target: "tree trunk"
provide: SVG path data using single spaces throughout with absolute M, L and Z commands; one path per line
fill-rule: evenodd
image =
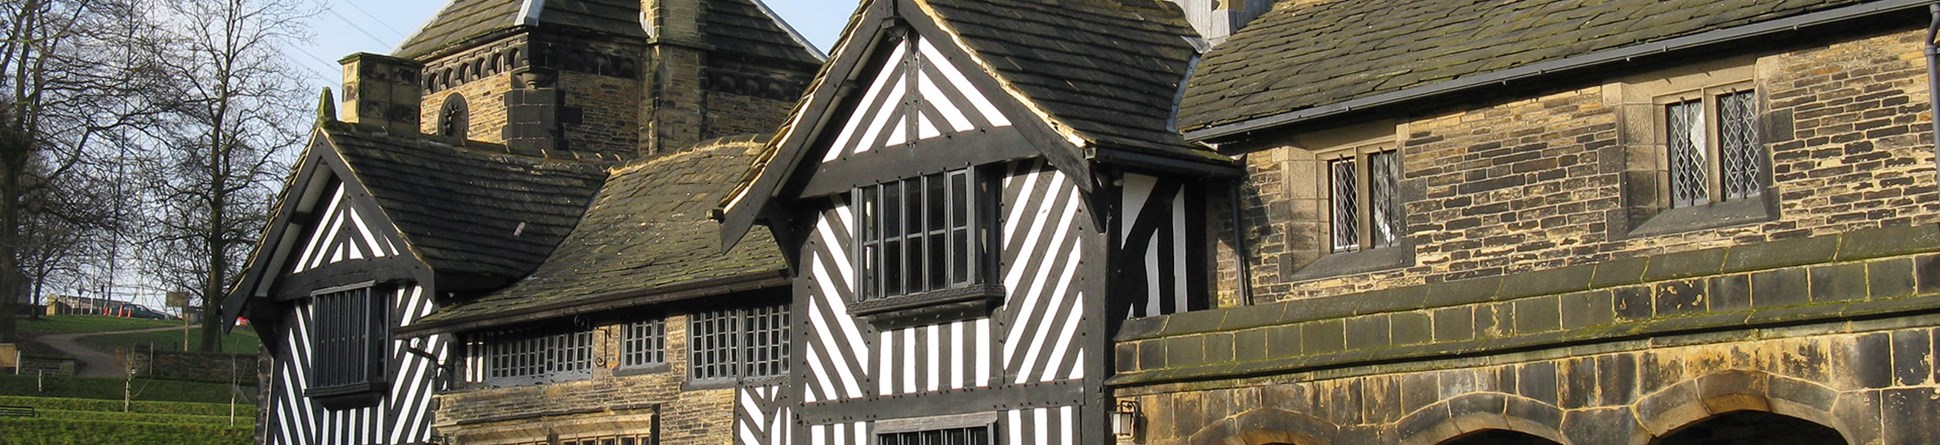
M 4 159 L 0 159 L 0 343 L 11 343 L 16 341 L 16 321 L 14 315 L 17 302 L 24 287 L 18 260 L 19 246 L 19 218 L 20 188 L 19 179 L 22 166 L 18 161 L 26 157 L 13 154 L 17 150 L 25 150 L 27 147 L 15 147 L 9 145 L 21 143 L 18 138 L 0 134 L 0 149 L 6 153 Z M 12 128 L 0 129 L 0 133 L 11 132 Z

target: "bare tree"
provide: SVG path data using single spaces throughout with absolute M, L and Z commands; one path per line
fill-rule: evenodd
M 169 0 L 151 5 L 164 15 L 164 26 L 157 26 L 150 59 L 167 83 L 148 93 L 157 102 L 169 101 L 174 123 L 156 136 L 161 145 L 150 151 L 145 189 L 149 194 L 144 224 L 149 229 L 139 250 L 147 273 L 165 288 L 190 291 L 204 313 L 200 346 L 206 351 L 219 347 L 220 326 L 215 315 L 227 286 L 231 285 L 266 221 L 272 195 L 288 169 L 288 157 L 304 135 L 304 88 L 301 80 L 281 56 L 282 47 L 298 34 L 307 12 L 298 0 Z
M 130 63 L 129 37 L 135 9 L 124 0 L 27 0 L 0 3 L 0 342 L 14 339 L 14 308 L 28 288 L 22 268 L 23 249 L 27 244 L 23 223 L 45 216 L 30 213 L 57 208 L 53 206 L 29 206 L 29 196 L 61 196 L 47 189 L 82 183 L 63 179 L 97 173 L 102 165 L 91 154 L 103 148 L 128 141 L 124 133 L 155 116 L 157 110 L 143 104 L 133 92 L 145 79 L 140 66 Z

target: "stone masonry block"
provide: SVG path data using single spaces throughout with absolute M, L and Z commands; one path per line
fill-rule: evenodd
M 1759 309 L 1801 305 L 1809 302 L 1811 285 L 1805 268 L 1785 268 L 1751 274 L 1752 304 Z
M 1811 297 L 1813 302 L 1834 302 L 1867 299 L 1867 279 L 1865 267 L 1860 263 L 1845 263 L 1810 267 L 1809 272 L 1811 283 Z

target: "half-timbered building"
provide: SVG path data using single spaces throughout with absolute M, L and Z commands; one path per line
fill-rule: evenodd
M 724 252 L 716 248 L 718 225 L 710 213 L 768 138 L 741 137 L 707 142 L 681 151 L 615 168 L 575 229 L 531 275 L 504 289 L 451 305 L 398 330 L 406 338 L 453 335 L 457 342 L 454 385 L 437 395 L 436 427 L 442 437 L 464 444 L 622 444 L 697 443 L 788 444 L 786 402 L 778 388 L 791 363 L 788 279 L 778 249 L 763 230 L 749 235 L 757 240 Z
M 735 194 L 725 201 L 723 242 L 742 246 L 749 227 L 766 226 L 789 258 L 793 275 L 792 333 L 798 355 L 782 391 L 796 405 L 791 423 L 794 444 L 1073 444 L 1105 441 L 1107 400 L 1101 392 L 1113 358 L 1108 339 L 1120 320 L 1206 307 L 1204 223 L 1198 195 L 1205 179 L 1236 173 L 1232 160 L 1188 143 L 1172 129 L 1172 109 L 1197 52 L 1197 35 L 1177 6 L 1159 1 L 1062 1 L 878 0 L 863 2 L 821 74 Z
M 439 392 L 573 380 L 595 374 L 594 368 L 631 371 L 671 367 L 667 349 L 688 344 L 667 339 L 688 331 L 659 318 L 619 313 L 619 306 L 547 317 L 500 317 L 481 325 L 461 311 L 424 319 L 455 307 L 491 307 L 511 295 L 557 303 L 591 287 L 545 288 L 527 277 L 542 267 L 605 192 L 666 179 L 627 159 L 668 156 L 708 139 L 773 130 L 824 58 L 756 0 L 464 0 L 452 2 L 388 56 L 361 54 L 346 58 L 341 118 L 324 113 L 243 276 L 224 305 L 229 318 L 246 314 L 265 341 L 264 403 L 257 436 L 267 444 L 448 443 L 461 429 L 487 443 L 557 441 L 561 433 L 594 439 L 659 438 L 657 432 L 633 424 L 596 429 L 579 422 L 520 429 L 475 423 L 468 406 L 438 403 Z M 741 352 L 753 336 L 783 338 L 786 294 L 694 273 L 624 284 L 689 298 L 724 296 L 732 302 L 693 312 L 666 312 L 710 330 L 708 384 L 734 389 L 761 379 L 743 379 L 748 354 L 760 353 L 767 367 L 785 367 L 786 345 L 768 340 L 760 351 Z M 732 403 L 695 404 L 691 416 L 732 425 Z M 668 186 L 658 198 L 715 202 L 721 193 Z M 542 406 L 507 406 L 500 418 L 557 414 Z M 686 388 L 685 377 L 657 387 L 656 400 L 674 400 Z M 691 174 L 707 162 L 666 160 L 671 175 Z M 638 227 L 598 226 L 618 237 L 642 236 Z M 638 410 L 618 410 L 615 419 L 643 418 Z M 775 391 L 768 389 L 762 407 L 772 410 Z M 594 338 L 627 346 L 592 346 Z M 685 215 L 705 219 L 704 208 Z M 594 327 L 614 334 L 592 336 Z
M 329 121 L 318 126 L 249 273 L 237 289 L 250 300 L 243 309 L 263 339 L 269 361 L 259 436 L 269 443 L 420 443 L 432 440 L 429 404 L 452 356 L 453 338 L 442 335 L 393 340 L 392 332 L 434 311 L 443 296 L 489 289 L 521 276 L 570 230 L 603 179 L 604 167 L 597 163 L 506 154 L 500 146 L 395 136 L 374 125 Z M 508 210 L 502 202 L 526 203 Z

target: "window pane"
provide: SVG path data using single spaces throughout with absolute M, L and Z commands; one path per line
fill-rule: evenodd
M 925 257 L 924 250 L 924 238 L 920 235 L 915 235 L 904 243 L 907 253 L 904 259 L 907 263 L 907 292 L 912 293 L 927 290 L 923 276 L 924 270 L 923 261 Z
M 1330 185 L 1330 194 L 1332 218 L 1331 225 L 1331 237 L 1333 250 L 1337 252 L 1355 251 L 1359 249 L 1357 191 L 1354 159 L 1350 157 L 1328 162 Z
M 903 198 L 899 182 L 883 185 L 884 205 L 883 212 L 884 214 L 882 232 L 885 239 L 890 239 L 900 236 L 903 232 L 900 224 L 902 219 Z
M 868 299 L 880 295 L 880 287 L 877 278 L 880 262 L 878 249 L 882 238 L 879 221 L 879 187 L 866 187 L 861 189 L 857 202 L 858 210 L 857 220 L 860 227 L 859 231 L 862 244 L 858 282 L 859 298 Z
M 1705 133 L 1702 101 L 1690 101 L 1666 106 L 1668 156 L 1670 164 L 1670 189 L 1673 207 L 1686 207 L 1702 204 L 1708 201 L 1707 193 Z
M 884 243 L 883 252 L 883 267 L 881 271 L 884 290 L 882 296 L 894 296 L 903 294 L 903 289 L 901 285 L 902 275 L 902 248 L 899 241 L 889 241 Z
M 928 230 L 935 231 L 946 227 L 946 211 L 948 207 L 945 199 L 947 182 L 944 176 L 939 174 L 926 177 L 925 186 L 928 205 L 925 209 L 928 216 Z
M 1761 161 L 1763 157 L 1755 119 L 1755 94 L 1749 91 L 1718 95 L 1720 150 L 1720 160 L 1722 164 L 1722 180 L 1726 199 L 1740 199 L 1758 195 L 1763 191 L 1759 179 Z
M 919 177 L 903 181 L 905 202 L 904 206 L 905 224 L 903 235 L 912 235 L 924 233 L 924 199 L 923 178 Z
M 1399 241 L 1402 234 L 1400 212 L 1401 200 L 1398 196 L 1398 190 L 1400 173 L 1399 156 L 1397 151 L 1387 151 L 1369 155 L 1369 183 L 1371 248 L 1380 248 L 1393 246 Z

